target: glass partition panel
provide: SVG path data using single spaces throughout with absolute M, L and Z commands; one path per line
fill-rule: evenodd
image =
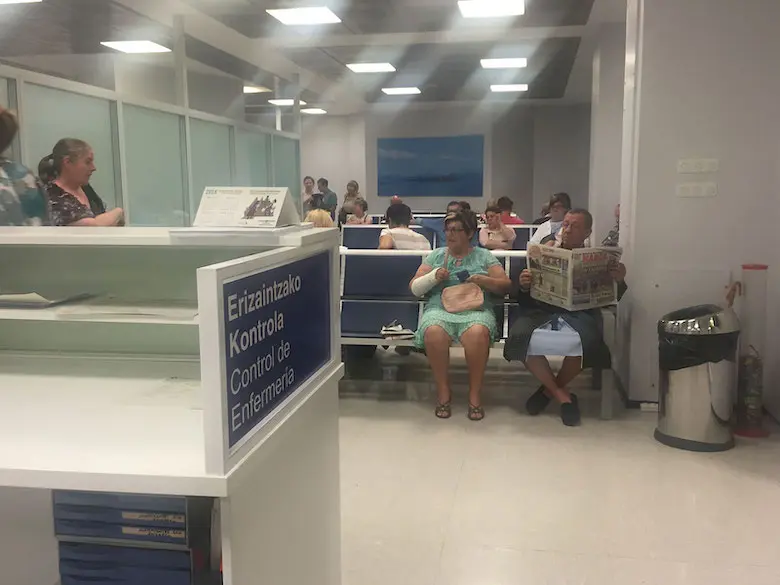
M 9 91 L 9 87 L 8 80 L 4 78 L 0 77 L 0 107 L 6 108 L 10 108 Z M 8 148 L 9 152 L 5 155 L 9 157 L 9 158 L 13 158 L 12 146 Z M 0 156 L 4 153 L 0 152 Z
M 22 135 L 26 157 L 25 164 L 36 170 L 40 160 L 51 153 L 56 142 L 63 138 L 77 138 L 87 142 L 93 147 L 97 172 L 92 176 L 91 184 L 109 209 L 116 206 L 118 189 L 116 183 L 114 143 L 112 135 L 111 103 L 107 100 L 77 94 L 30 83 L 24 83 L 22 96 L 23 120 Z
M 208 186 L 232 186 L 231 164 L 230 127 L 225 125 L 190 118 L 190 124 L 191 134 L 190 138 L 192 173 L 192 183 L 190 197 L 191 204 L 190 208 L 193 219 L 197 211 L 204 189 Z
M 177 115 L 125 104 L 124 109 L 125 143 L 125 156 L 127 175 L 129 219 L 132 226 L 186 226 L 190 224 L 186 203 L 185 172 L 186 167 L 183 134 L 183 119 Z
M 275 186 L 280 187 L 288 187 L 298 208 L 300 208 L 300 162 L 299 141 L 281 136 L 272 136 L 273 150 L 273 165 Z
M 270 174 L 270 136 L 266 134 L 239 129 L 236 138 L 237 184 L 241 186 L 268 187 L 273 186 Z
M 9 100 L 8 83 L 8 79 L 0 77 L 0 106 L 5 107 L 9 107 Z

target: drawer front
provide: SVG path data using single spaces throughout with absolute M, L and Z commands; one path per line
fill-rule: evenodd
M 147 495 L 123 494 L 54 490 L 54 505 L 94 506 L 94 507 L 153 512 L 159 512 L 175 514 L 186 514 L 186 499 L 182 497 L 151 496 Z
M 153 512 L 149 511 L 123 510 L 116 508 L 110 508 L 64 504 L 54 504 L 54 519 L 64 520 L 113 523 L 134 526 L 186 529 L 186 517 L 184 513 Z
M 115 546 L 62 542 L 59 546 L 60 563 L 85 563 L 106 564 L 189 571 L 191 564 L 189 552 Z
M 175 528 L 159 528 L 97 522 L 55 519 L 55 535 L 60 536 L 72 536 L 129 540 L 141 542 L 151 542 L 184 545 L 188 544 L 186 530 Z

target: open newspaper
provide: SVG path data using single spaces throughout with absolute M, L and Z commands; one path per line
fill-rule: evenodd
M 617 285 L 610 273 L 611 268 L 620 261 L 622 249 L 613 247 L 585 248 L 570 250 L 543 245 L 528 244 L 527 266 L 532 275 L 531 297 L 537 300 L 572 311 L 589 309 L 614 304 L 617 300 Z

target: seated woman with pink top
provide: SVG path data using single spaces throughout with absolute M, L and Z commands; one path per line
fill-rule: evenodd
M 491 250 L 511 250 L 516 237 L 516 233 L 514 229 L 503 224 L 501 214 L 501 209 L 495 205 L 487 208 L 485 214 L 486 226 L 481 229 L 479 235 L 479 242 L 481 247 Z

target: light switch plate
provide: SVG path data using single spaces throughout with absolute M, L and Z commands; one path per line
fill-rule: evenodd
M 679 159 L 677 163 L 677 172 L 680 174 L 691 174 L 714 173 L 719 171 L 719 159 L 707 159 L 687 158 L 685 159 Z
M 718 192 L 717 183 L 713 182 L 685 182 L 676 185 L 676 196 L 682 198 L 716 197 Z

